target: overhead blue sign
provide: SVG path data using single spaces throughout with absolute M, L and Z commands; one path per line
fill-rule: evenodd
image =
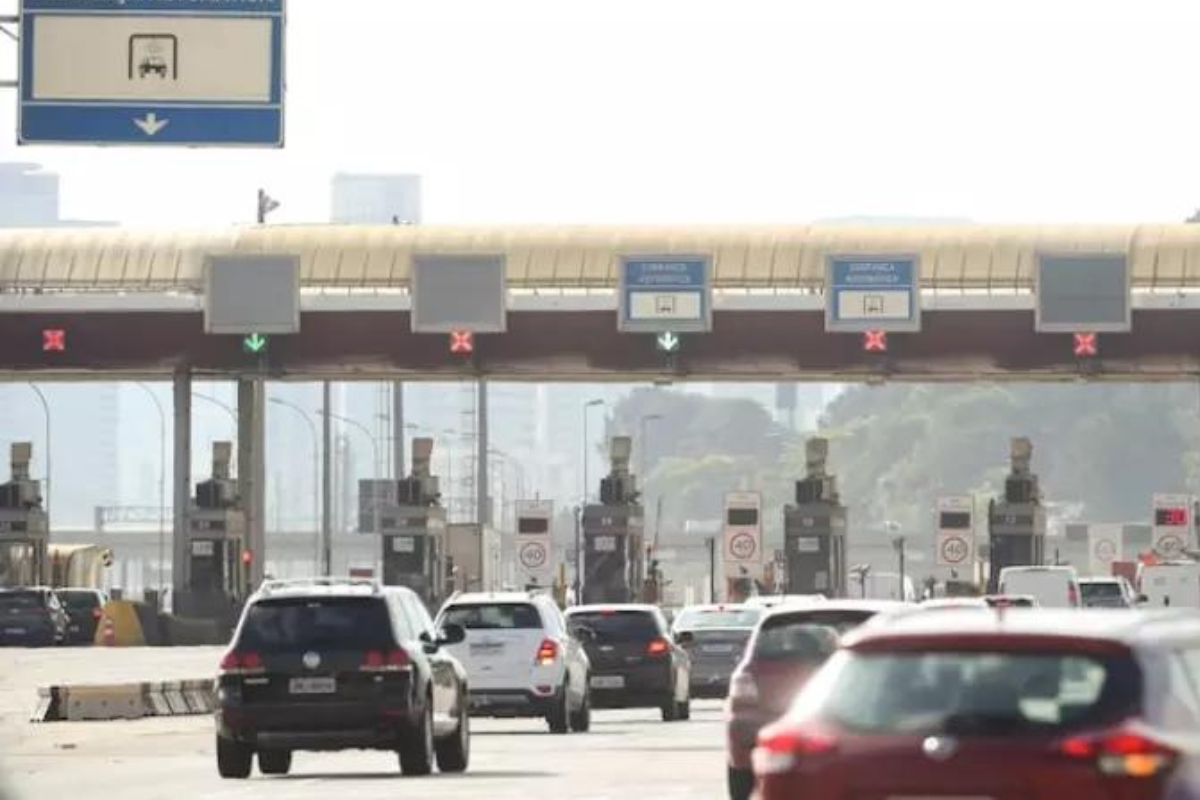
M 627 256 L 622 258 L 620 272 L 620 306 L 619 329 L 628 332 L 705 332 L 711 330 L 711 260 L 705 256 Z
M 285 0 L 21 0 L 21 19 L 18 144 L 73 144 L 282 147 L 284 139 L 284 52 Z
M 838 255 L 828 257 L 826 275 L 826 329 L 830 331 L 851 332 L 874 331 L 918 331 L 920 327 L 920 265 L 917 256 L 901 255 Z

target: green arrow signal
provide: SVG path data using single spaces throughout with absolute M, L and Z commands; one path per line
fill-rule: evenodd
M 662 352 L 671 353 L 677 352 L 680 348 L 681 344 L 681 339 L 677 334 L 668 331 L 658 334 L 656 341 L 657 349 Z
M 261 354 L 266 350 L 268 343 L 268 337 L 257 333 L 246 336 L 243 340 L 243 348 L 247 353 L 256 354 Z

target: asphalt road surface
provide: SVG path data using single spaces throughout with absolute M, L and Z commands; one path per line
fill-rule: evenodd
M 205 717 L 162 718 L 133 721 L 33 724 L 27 721 L 37 685 L 91 676 L 94 683 L 198 677 L 210 672 L 215 650 L 195 649 L 189 652 L 167 650 L 89 651 L 0 651 L 0 772 L 17 800 L 62 800 L 73 796 L 125 800 L 234 800 L 238 798 L 305 800 L 397 798 L 495 800 L 537 797 L 594 800 L 637 797 L 714 799 L 725 798 L 722 717 L 718 703 L 694 703 L 691 722 L 662 723 L 655 711 L 595 711 L 591 733 L 551 736 L 540 721 L 473 719 L 472 760 L 467 774 L 403 778 L 393 754 L 365 752 L 297 754 L 290 776 L 224 781 L 216 775 L 211 718 Z

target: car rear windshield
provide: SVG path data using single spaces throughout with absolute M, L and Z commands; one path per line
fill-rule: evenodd
M 247 613 L 238 641 L 238 649 L 260 652 L 291 652 L 299 650 L 361 650 L 384 649 L 393 646 L 394 639 L 385 602 L 380 598 L 286 598 L 262 600 L 251 606 Z
M 829 627 L 842 634 L 859 626 L 874 616 L 876 612 L 864 609 L 830 609 L 826 610 L 809 610 L 802 613 L 788 615 L 787 619 L 804 623 Z
M 15 611 L 40 609 L 45 607 L 44 595 L 37 592 L 0 592 L 0 609 Z
M 761 608 L 726 608 L 724 609 L 686 609 L 676 618 L 675 627 L 680 630 L 699 630 L 707 628 L 754 628 L 765 611 Z
M 442 622 L 456 624 L 468 630 L 484 629 L 489 630 L 505 630 L 509 629 L 522 630 L 540 629 L 544 626 L 536 606 L 526 603 L 492 603 L 490 604 L 472 604 L 452 606 L 445 611 Z
M 60 600 L 67 609 L 72 610 L 87 610 L 100 606 L 100 601 L 98 596 L 95 592 L 87 591 L 59 591 L 57 593 Z
M 827 626 L 812 624 L 792 616 L 766 619 L 756 636 L 753 657 L 758 660 L 784 660 L 811 663 L 823 662 L 837 649 L 839 638 L 838 630 Z
M 802 693 L 796 704 L 815 703 L 817 715 L 856 732 L 890 734 L 946 734 L 964 736 L 1012 736 L 1049 734 L 1107 724 L 1136 712 L 1141 691 L 1141 674 L 1131 658 L 1065 653 L 996 652 L 841 652 L 833 656 L 825 673 Z
M 1111 600 L 1116 599 L 1122 599 L 1123 595 L 1120 584 L 1116 582 L 1084 582 L 1080 584 L 1080 589 L 1082 597 L 1085 601 L 1107 599 Z
M 569 619 L 572 626 L 583 626 L 593 631 L 598 642 L 640 642 L 647 641 L 660 637 L 662 633 L 654 616 L 648 611 L 626 611 L 582 612 L 570 615 Z

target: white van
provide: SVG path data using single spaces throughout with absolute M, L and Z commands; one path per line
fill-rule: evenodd
M 1146 565 L 1140 568 L 1140 588 L 1142 594 L 1146 599 L 1142 606 L 1148 608 L 1177 607 L 1200 608 L 1200 563 L 1185 561 L 1173 561 L 1152 565 Z
M 1016 566 L 1003 568 L 999 574 L 998 593 L 1002 595 L 1028 595 L 1034 597 L 1042 608 L 1079 608 L 1081 604 L 1077 574 L 1074 568 L 1069 566 Z

